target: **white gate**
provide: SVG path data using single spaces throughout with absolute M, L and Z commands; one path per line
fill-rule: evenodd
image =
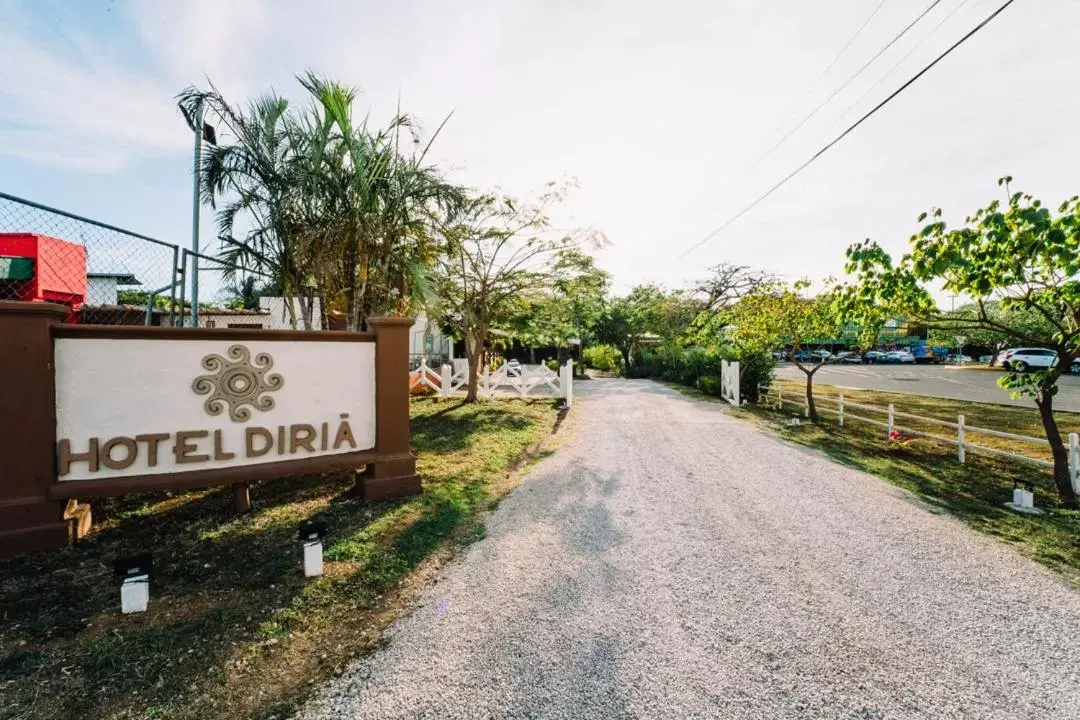
M 572 405 L 573 393 L 573 361 L 569 360 L 556 372 L 544 365 L 532 367 L 524 366 L 512 368 L 506 363 L 495 371 L 481 371 L 478 378 L 480 396 L 490 398 L 498 396 L 545 397 L 563 398 L 568 406 Z M 468 363 L 460 363 L 456 369 L 450 365 L 444 365 L 437 371 L 427 366 L 425 359 L 418 368 L 410 372 L 410 389 L 425 387 L 432 389 L 443 397 L 450 397 L 468 384 Z
M 738 406 L 741 404 L 740 397 L 739 362 L 722 360 L 721 363 L 721 396 L 730 403 Z

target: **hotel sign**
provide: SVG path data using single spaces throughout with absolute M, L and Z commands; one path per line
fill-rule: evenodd
M 63 482 L 191 472 L 355 452 L 376 447 L 375 342 L 311 342 L 287 340 L 174 340 L 69 338 L 55 339 L 56 447 L 57 480 Z

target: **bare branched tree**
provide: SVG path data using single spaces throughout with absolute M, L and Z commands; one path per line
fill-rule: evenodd
M 550 207 L 565 197 L 566 188 L 549 184 L 546 191 L 535 204 L 521 205 L 511 198 L 492 195 L 477 196 L 444 228 L 447 250 L 438 268 L 439 301 L 443 323 L 452 328 L 464 338 L 469 368 L 467 402 L 475 402 L 478 396 L 478 380 L 493 325 L 523 298 L 552 286 L 558 273 L 567 271 L 558 261 L 561 253 L 575 249 L 596 237 L 590 230 L 565 234 L 552 231 L 547 213 Z

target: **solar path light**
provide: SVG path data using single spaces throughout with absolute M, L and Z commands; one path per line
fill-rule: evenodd
M 121 578 L 121 610 L 125 614 L 147 611 L 149 595 L 149 582 L 152 571 L 152 554 L 146 553 L 138 555 L 121 557 L 114 562 L 115 573 Z
M 323 571 L 323 539 L 326 533 L 326 523 L 321 521 L 310 521 L 302 523 L 299 529 L 299 537 L 303 550 L 303 557 L 304 573 L 306 577 L 320 576 Z
M 1034 507 L 1033 485 L 1029 483 L 1024 483 L 1022 488 L 1019 483 L 1014 486 L 1013 495 L 1013 504 L 1016 508 L 1023 509 L 1030 509 Z

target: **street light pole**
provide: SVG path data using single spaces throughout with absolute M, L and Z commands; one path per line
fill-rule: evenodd
M 198 257 L 199 250 L 200 200 L 199 196 L 200 182 L 200 167 L 204 111 L 201 102 L 197 108 L 194 126 L 195 143 L 194 148 L 194 166 L 192 232 L 191 283 L 192 327 L 198 327 L 199 278 Z

